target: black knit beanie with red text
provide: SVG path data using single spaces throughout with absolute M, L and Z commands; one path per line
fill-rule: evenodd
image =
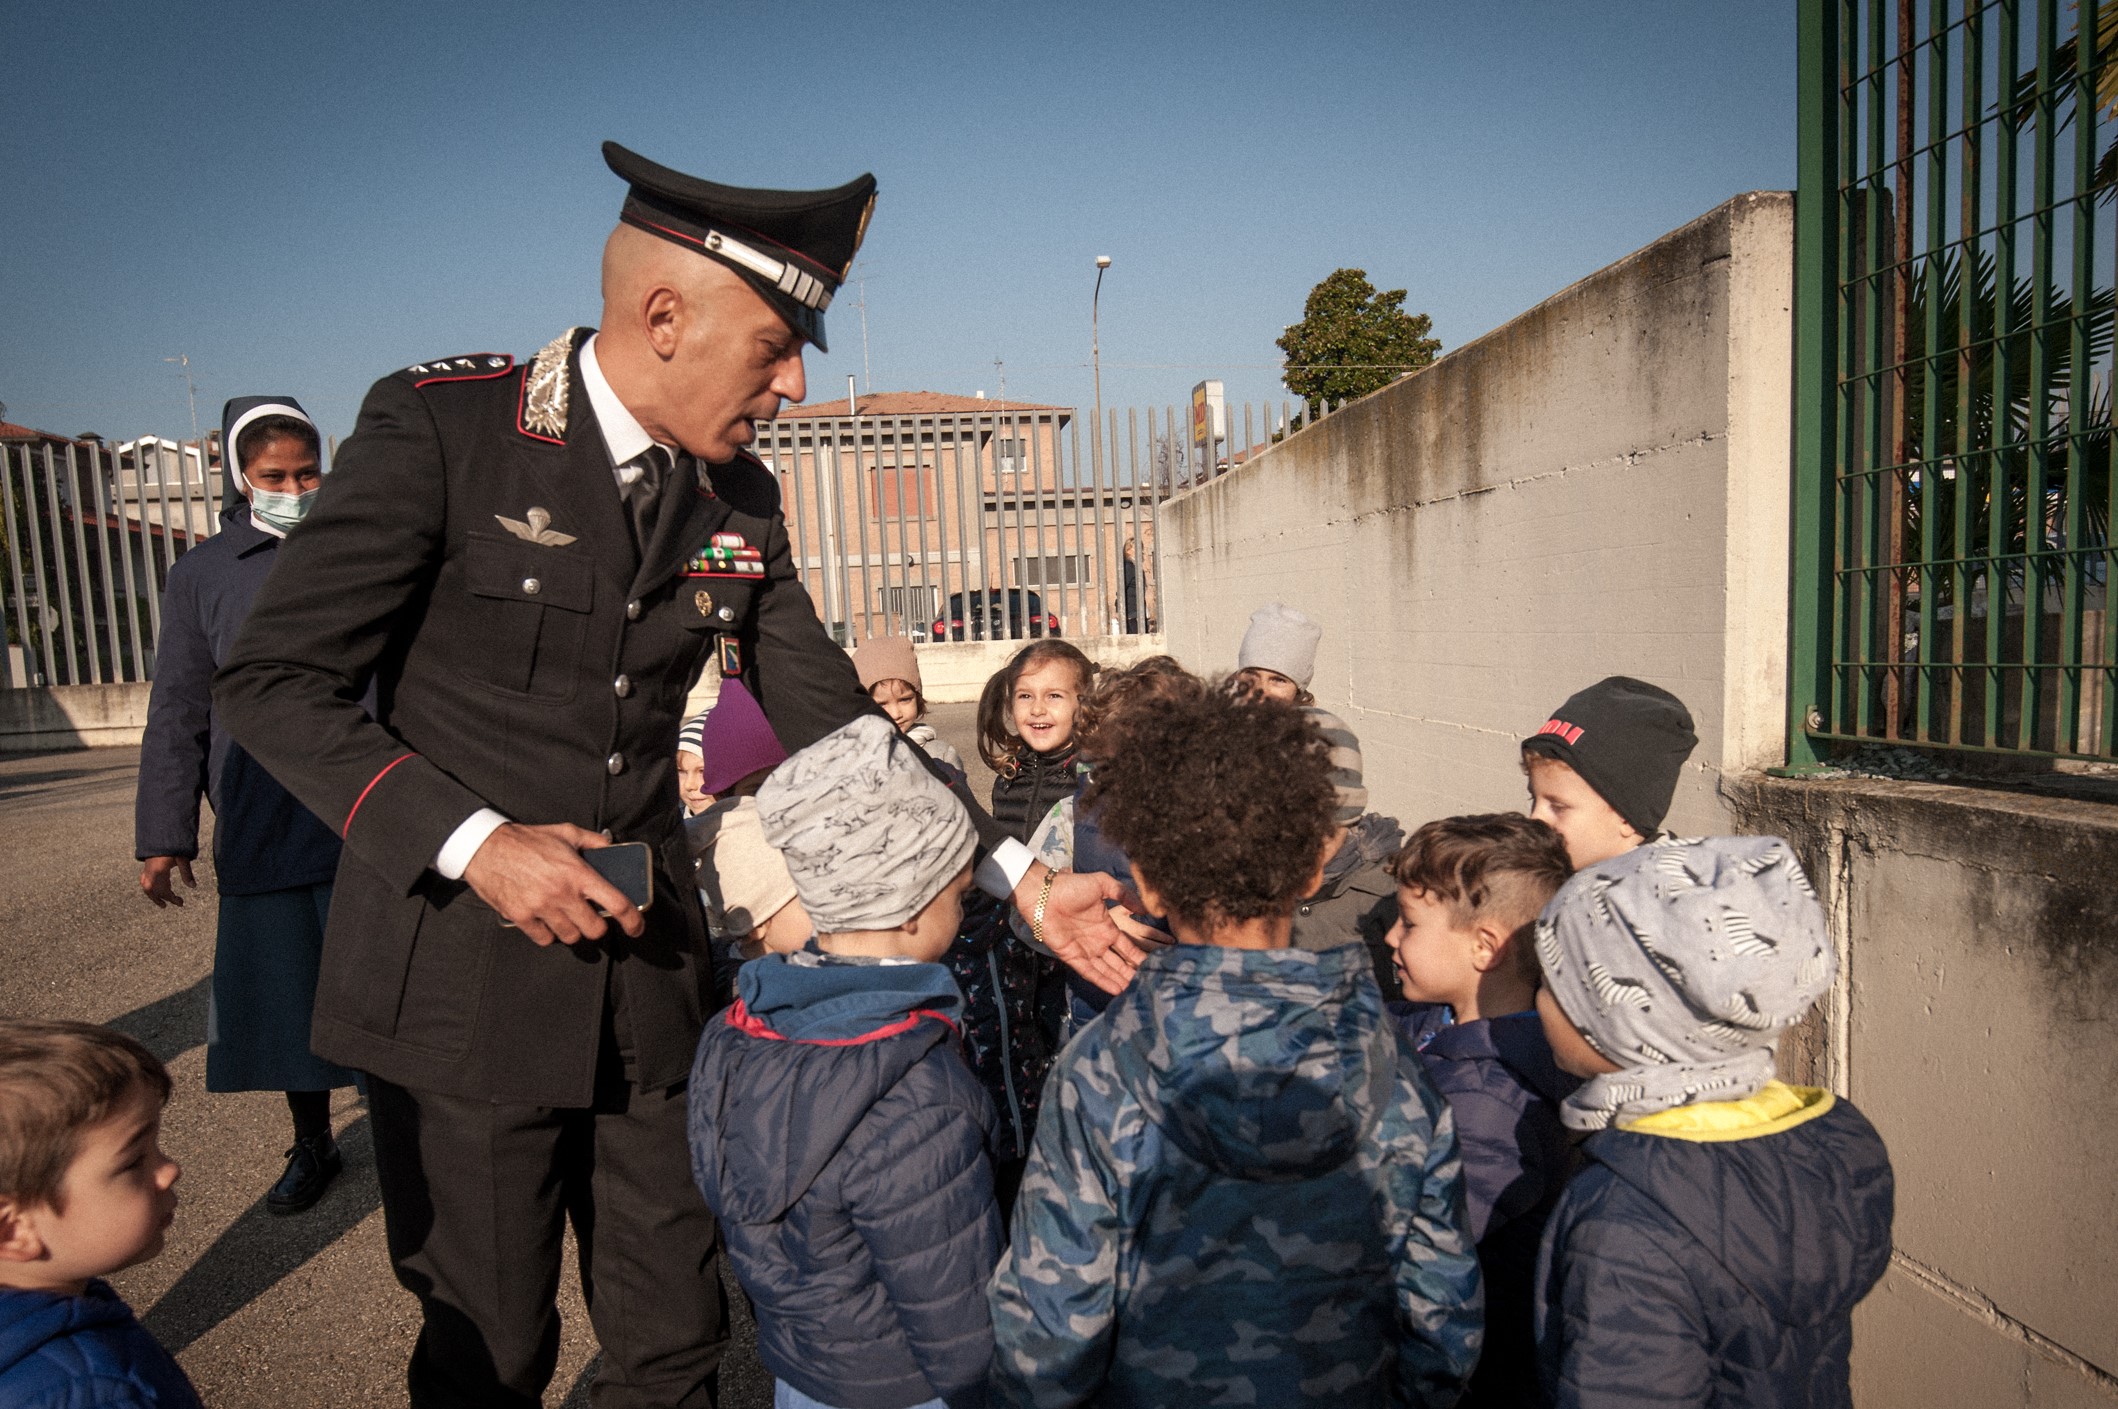
M 1691 716 L 1682 701 L 1667 691 L 1638 679 L 1614 675 L 1570 696 L 1540 729 L 1521 743 L 1524 752 L 1563 761 L 1586 781 L 1644 840 L 1655 837 L 1668 810 L 1681 769 L 1698 741 Z

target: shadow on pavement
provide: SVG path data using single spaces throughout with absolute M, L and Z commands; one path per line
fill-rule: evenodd
M 139 1041 L 165 1063 L 170 1063 L 184 1053 L 205 1043 L 212 976 L 208 973 L 190 986 L 110 1020 L 106 1025 Z
M 346 1168 L 316 1206 L 296 1216 L 272 1215 L 262 1197 L 233 1222 L 142 1318 L 148 1330 L 175 1355 L 227 1320 L 353 1228 L 381 1205 L 371 1135 L 366 1115 L 349 1124 L 338 1137 Z

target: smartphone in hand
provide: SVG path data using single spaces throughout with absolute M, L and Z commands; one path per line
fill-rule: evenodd
M 621 892 L 643 914 L 650 908 L 653 898 L 652 849 L 645 842 L 614 844 L 581 852 L 582 860 Z M 607 919 L 608 911 L 599 910 Z

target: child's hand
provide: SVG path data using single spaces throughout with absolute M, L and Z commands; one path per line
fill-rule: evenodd
M 1146 922 L 1138 912 L 1121 907 L 1109 910 L 1111 919 L 1120 932 L 1140 946 L 1164 947 L 1174 942 L 1173 936 L 1168 932 Z

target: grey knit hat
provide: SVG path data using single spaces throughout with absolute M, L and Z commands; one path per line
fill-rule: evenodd
M 1350 825 L 1367 810 L 1368 794 L 1363 782 L 1362 757 L 1358 738 L 1338 716 L 1319 707 L 1307 706 L 1301 712 L 1315 724 L 1329 747 L 1330 777 L 1339 799 L 1335 819 L 1339 825 Z
M 1588 1080 L 1562 1107 L 1562 1120 L 1573 1128 L 1590 1130 L 1694 1102 L 1737 1100 L 1755 1093 L 1775 1077 L 1774 1040 L 1828 991 L 1836 972 L 1836 954 L 1815 892 L 1786 841 L 1769 837 L 1657 840 L 1577 872 L 1548 904 L 1536 924 L 1536 947 L 1545 985 L 1569 1020 L 1598 1052 L 1623 1069 Z
M 970 818 L 957 797 L 926 767 L 916 747 L 880 714 L 862 715 L 789 758 L 772 772 L 755 795 L 765 840 L 782 852 L 799 897 L 819 932 L 890 929 L 903 923 L 938 895 L 974 853 L 975 837 Z
M 1316 654 L 1323 628 L 1302 613 L 1281 603 L 1270 603 L 1255 610 L 1239 648 L 1237 669 L 1263 668 L 1286 676 L 1306 690 L 1314 675 Z

